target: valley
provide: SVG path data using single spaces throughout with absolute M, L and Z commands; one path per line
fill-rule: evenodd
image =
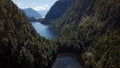
M 41 16 L 41 15 L 32 12 L 29 14 L 33 16 L 26 15 L 31 11 L 35 11 L 29 7 L 29 11 L 25 12 L 24 14 L 23 10 L 19 9 L 17 5 L 10 0 L 0 0 L 0 68 L 120 68 L 120 49 L 120 22 L 120 13 L 119 15 L 120 9 L 120 1 L 118 0 L 57 0 L 54 5 L 50 8 L 48 12 L 44 18 L 41 18 Z M 28 1 L 32 3 L 31 5 L 33 6 L 34 2 L 37 3 L 36 1 Z M 39 19 L 37 16 L 37 22 L 36 19 L 36 15 L 40 16 Z
M 48 39 L 52 39 L 57 38 L 57 32 L 56 34 L 53 30 L 52 32 L 52 29 L 50 29 L 49 25 L 45 25 L 40 23 L 41 22 L 32 22 L 33 27 L 34 27 L 38 34 L 40 34 L 40 36 L 42 36 Z

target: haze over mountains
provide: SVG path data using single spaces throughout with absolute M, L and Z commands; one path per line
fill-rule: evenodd
M 29 17 L 30 18 L 31 17 L 38 18 L 42 17 L 39 12 L 38 12 L 31 8 L 24 8 L 26 9 L 21 9 L 24 11 L 28 18 Z
M 39 13 L 40 14 L 42 15 L 42 17 L 46 17 L 45 16 L 48 12 L 50 10 L 40 10 L 38 11 Z
M 45 11 L 37 11 L 31 8 L 25 8 L 25 9 L 22 9 L 23 12 L 25 13 L 25 14 L 28 17 L 28 19 L 30 22 L 37 22 L 38 21 L 38 19 L 42 19 L 44 16 L 48 12 L 45 10 Z M 41 15 L 41 14 L 43 14 Z M 42 15 L 43 15 L 43 16 Z

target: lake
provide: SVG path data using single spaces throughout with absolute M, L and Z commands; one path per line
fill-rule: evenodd
M 78 61 L 70 56 L 64 56 L 62 57 L 57 57 L 52 67 L 53 68 L 82 68 L 79 62 L 76 62 Z M 42 36 L 48 39 L 53 39 L 57 37 L 54 32 L 50 29 L 48 25 L 45 25 L 38 22 L 32 22 L 33 27 L 34 27 L 38 34 L 39 32 L 40 36 Z
M 82 68 L 82 67 L 78 61 L 77 63 L 77 60 L 73 58 L 68 56 L 69 57 L 61 57 L 56 59 L 54 64 L 53 64 L 52 68 Z
M 49 25 L 45 25 L 40 23 L 41 22 L 32 22 L 32 24 L 35 29 L 39 35 L 44 37 L 48 39 L 53 39 L 57 37 L 58 36 L 54 34 L 56 33 L 52 31 L 53 30 L 49 28 Z

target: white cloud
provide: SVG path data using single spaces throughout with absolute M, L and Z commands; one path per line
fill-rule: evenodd
M 46 7 L 50 7 L 49 6 L 48 4 L 46 4 L 42 6 Z
M 43 10 L 49 10 L 50 8 L 51 7 L 47 4 L 45 4 L 45 5 L 32 7 L 33 9 L 38 11 Z
M 21 3 L 17 3 L 17 5 L 21 5 Z
M 30 7 L 26 7 L 20 6 L 21 9 L 25 9 Z

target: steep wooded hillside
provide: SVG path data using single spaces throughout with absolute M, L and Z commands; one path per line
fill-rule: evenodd
M 45 24 L 50 24 L 50 21 L 53 19 L 59 18 L 62 14 L 63 15 L 64 12 L 70 7 L 71 7 L 76 0 L 59 0 L 55 2 L 55 3 L 48 12 L 43 21 L 40 22 L 43 22 Z
M 50 68 L 56 56 L 55 55 L 57 54 L 66 52 L 73 53 L 80 55 L 82 57 L 78 57 L 85 68 L 120 68 L 120 49 L 120 22 L 119 24 L 120 18 L 120 13 L 119 15 L 120 9 L 120 1 L 118 0 L 76 0 L 75 4 L 68 9 L 64 14 L 56 19 L 49 21 L 52 28 L 56 29 L 55 30 L 60 32 L 60 37 L 56 40 L 53 41 L 47 40 L 39 36 L 36 32 L 32 26 L 28 21 L 26 16 L 13 4 L 11 0 L 0 0 L 0 68 Z M 61 1 L 65 1 L 63 0 L 58 0 Z
M 120 58 L 119 60 L 120 54 L 120 33 L 120 22 L 119 24 L 120 18 L 120 13 L 119 15 L 120 9 L 120 1 L 118 0 L 77 0 L 75 4 L 70 8 L 60 17 L 51 21 L 52 28 L 61 33 L 60 36 L 61 37 L 57 40 L 57 44 L 61 46 L 58 47 L 58 52 L 72 52 L 80 54 L 83 61 L 85 67 L 88 68 L 119 68 L 120 66 Z M 54 22 L 56 23 L 53 23 Z
M 21 10 L 19 10 L 17 6 L 13 4 L 11 0 L 0 0 L 0 68 L 49 68 L 53 60 L 53 50 L 54 46 L 53 42 L 50 42 L 50 41 L 43 38 L 38 35 L 32 26 L 28 21 L 26 16 L 23 14 Z

